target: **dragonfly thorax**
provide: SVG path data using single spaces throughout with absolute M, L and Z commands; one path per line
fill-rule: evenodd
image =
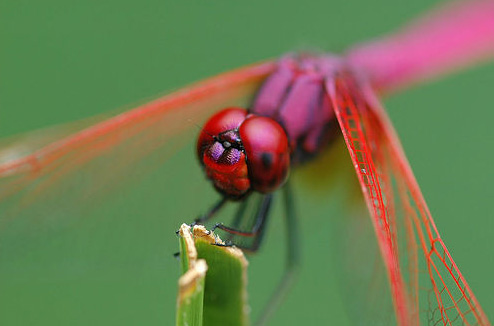
M 333 78 L 336 73 L 342 70 L 343 64 L 340 58 L 329 56 L 302 56 L 298 57 L 288 56 L 280 60 L 276 69 L 266 80 L 257 95 L 250 110 L 252 113 L 273 118 L 281 124 L 287 133 L 292 150 L 292 163 L 297 164 L 313 156 L 326 146 L 337 133 L 337 122 L 325 84 L 328 78 Z

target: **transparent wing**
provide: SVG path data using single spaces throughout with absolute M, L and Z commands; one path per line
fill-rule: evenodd
M 155 101 L 94 124 L 92 120 L 17 137 L 8 142 L 0 152 L 0 287 L 0 323 L 26 325 L 51 323 L 77 325 L 100 324 L 173 324 L 175 310 L 162 308 L 175 306 L 176 263 L 171 256 L 177 249 L 174 231 L 182 222 L 191 221 L 207 208 L 217 195 L 212 192 L 197 163 L 193 143 L 199 127 L 213 111 L 229 105 L 247 106 L 263 80 L 274 67 L 268 62 L 251 66 L 211 78 L 175 92 Z
M 79 121 L 48 127 L 38 130 L 27 132 L 23 134 L 11 136 L 0 140 L 0 166 L 13 161 L 21 159 L 31 154 L 35 151 L 51 143 L 69 136 L 79 131 L 103 120 L 102 116 L 96 116 Z
M 379 282 L 368 284 L 369 290 L 378 297 L 380 293 L 390 293 L 395 317 L 398 324 L 403 325 L 427 324 L 432 325 L 489 325 L 487 318 L 443 242 L 438 232 L 396 135 L 385 113 L 376 99 L 372 90 L 364 84 L 357 84 L 349 78 L 342 76 L 334 81 L 327 81 L 327 88 L 334 105 L 336 114 L 358 178 L 371 219 L 388 282 Z M 366 312 L 376 317 L 384 307 L 378 303 L 366 308 Z M 371 266 L 360 267 L 365 269 Z
M 17 138 L 12 146 L 6 145 L 0 153 L 0 205 L 8 205 L 9 199 L 21 195 L 24 201 L 31 202 L 35 197 L 64 182 L 69 175 L 81 173 L 83 169 L 91 169 L 90 173 L 83 176 L 88 183 L 94 182 L 94 187 L 102 187 L 126 176 L 131 171 L 147 157 L 155 155 L 160 151 L 170 154 L 176 149 L 187 135 L 192 134 L 189 130 L 198 125 L 214 110 L 229 105 L 245 105 L 251 98 L 261 82 L 272 69 L 271 63 L 263 63 L 218 76 L 171 94 L 155 101 L 96 124 L 86 129 L 70 125 L 61 127 L 41 133 Z M 82 129 L 74 134 L 64 137 L 59 137 L 78 129 Z M 11 205 L 16 206 L 18 215 L 19 201 L 14 201 Z M 5 223 L 5 218 L 0 223 Z

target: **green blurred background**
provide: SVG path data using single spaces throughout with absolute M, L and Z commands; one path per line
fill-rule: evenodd
M 253 62 L 278 56 L 288 51 L 306 49 L 340 52 L 351 45 L 389 32 L 431 7 L 433 1 L 341 1 L 210 1 L 197 3 L 177 1 L 21 1 L 0 2 L 0 136 L 4 137 L 48 126 L 85 118 L 140 102 L 208 76 Z M 0 270 L 0 324 L 5 325 L 173 325 L 178 264 L 171 256 L 179 247 L 173 232 L 181 223 L 201 212 L 217 197 L 204 181 L 189 149 L 185 149 L 166 167 L 188 176 L 160 186 L 155 175 L 147 184 L 128 191 L 111 204 L 103 205 L 100 220 L 95 219 L 36 238 L 33 245 L 17 251 L 28 255 L 11 259 L 12 264 Z M 492 138 L 494 66 L 491 62 L 386 98 L 385 103 L 444 240 L 489 317 L 494 318 L 493 246 L 491 240 L 494 235 L 493 207 Z M 302 247 L 304 262 L 301 277 L 272 321 L 271 325 L 333 323 L 346 324 L 348 319 L 337 291 L 337 279 L 330 273 L 339 266 L 326 255 L 329 250 L 323 232 L 317 239 L 308 239 L 309 225 L 331 228 L 330 219 L 318 209 L 317 199 L 301 186 L 298 195 L 302 212 L 301 235 L 306 241 Z M 261 308 L 283 266 L 283 231 L 276 216 L 271 224 L 266 245 L 260 254 L 251 260 L 250 300 L 254 314 Z M 161 210 L 171 205 L 188 208 L 162 220 Z M 190 196 L 184 184 L 198 181 L 200 196 Z M 171 189 L 184 196 L 161 198 L 160 193 Z M 128 218 L 109 218 L 117 214 Z M 314 297 L 322 292 L 323 300 Z

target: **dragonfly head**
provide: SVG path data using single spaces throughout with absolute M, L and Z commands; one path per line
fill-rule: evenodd
M 250 114 L 244 109 L 234 107 L 224 109 L 212 116 L 205 124 L 199 136 L 197 144 L 197 151 L 199 159 L 208 177 L 219 192 L 232 199 L 239 199 L 251 191 L 257 191 L 263 193 L 268 193 L 277 189 L 285 182 L 289 172 L 290 162 L 290 149 L 286 133 L 279 123 L 271 118 Z

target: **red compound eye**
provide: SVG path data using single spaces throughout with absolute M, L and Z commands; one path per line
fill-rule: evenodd
M 239 134 L 243 144 L 247 158 L 247 162 L 249 173 L 249 178 L 253 189 L 259 192 L 264 193 L 272 192 L 281 186 L 285 182 L 288 175 L 290 162 L 290 150 L 286 133 L 279 123 L 270 118 L 252 115 L 249 115 L 239 128 Z
M 233 107 L 224 109 L 213 115 L 204 125 L 199 137 L 197 144 L 197 149 L 198 157 L 203 165 L 203 157 L 204 151 L 210 147 L 215 142 L 214 138 L 225 131 L 238 129 L 240 125 L 245 119 L 247 115 L 247 110 L 240 108 Z
M 288 174 L 290 159 L 290 152 L 286 133 L 280 125 L 272 119 L 249 114 L 245 110 L 238 108 L 227 108 L 213 115 L 205 125 L 199 137 L 197 145 L 197 153 L 208 177 L 214 184 L 217 190 L 231 198 L 240 198 L 251 190 L 266 193 L 274 191 L 284 183 Z
M 202 130 L 198 140 L 197 147 L 198 156 L 201 163 L 204 167 L 207 175 L 212 181 L 218 191 L 231 198 L 239 198 L 246 194 L 250 189 L 250 183 L 248 175 L 248 170 L 244 152 L 238 132 L 238 128 L 245 119 L 247 115 L 247 111 L 240 108 L 227 108 L 217 113 L 210 118 L 205 125 Z

